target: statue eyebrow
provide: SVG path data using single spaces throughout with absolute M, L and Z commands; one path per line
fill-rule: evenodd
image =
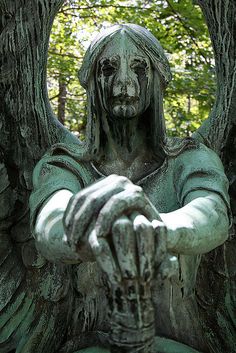
M 148 60 L 148 58 L 140 56 L 135 56 L 133 60 L 133 61 L 142 62 L 147 62 Z
M 134 63 L 136 62 L 139 63 L 147 63 L 147 61 L 143 58 L 144 59 L 139 58 L 135 58 L 131 61 Z
M 103 57 L 99 60 L 100 64 L 103 64 L 107 62 L 108 63 L 116 63 L 119 59 L 119 57 L 117 56 L 113 56 L 111 57 Z

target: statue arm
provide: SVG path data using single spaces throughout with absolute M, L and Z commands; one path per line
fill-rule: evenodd
M 203 190 L 198 190 L 190 193 L 185 200 L 185 206 L 173 212 L 160 214 L 163 221 L 167 228 L 167 247 L 170 252 L 189 255 L 207 253 L 223 243 L 227 239 L 229 223 L 227 207 L 221 196 L 216 193 Z
M 56 192 L 52 196 L 41 209 L 36 219 L 34 235 L 35 235 L 36 243 L 37 248 L 44 257 L 50 261 L 60 261 L 66 263 L 79 263 L 78 255 L 67 242 L 67 238 L 64 232 L 63 225 L 63 216 L 68 203 L 73 193 L 68 190 L 64 189 Z
M 61 154 L 52 155 L 48 153 L 39 161 L 35 168 L 33 175 L 33 190 L 30 197 L 30 214 L 31 228 L 36 241 L 35 243 L 38 250 L 46 259 L 53 262 L 74 263 L 79 263 L 78 256 L 73 246 L 68 244 L 67 239 L 65 235 L 62 221 L 65 210 L 72 195 L 76 194 L 83 186 L 83 181 L 80 175 L 85 175 L 85 169 L 77 163 L 73 158 L 67 155 L 59 155 Z
M 142 206 L 147 212 L 148 200 L 140 188 L 132 184 L 126 177 L 110 176 L 84 189 L 82 193 L 78 192 L 80 188 L 79 184 L 74 190 L 69 183 L 77 186 L 78 180 L 60 169 L 56 168 L 56 173 L 61 173 L 57 179 L 61 182 L 62 176 L 70 187 L 58 187 L 66 183 L 55 186 L 58 188 L 49 199 L 44 198 L 44 202 L 37 214 L 36 222 L 34 224 L 34 214 L 37 207 L 32 206 L 32 222 L 38 249 L 48 260 L 75 263 L 79 261 L 76 251 L 76 244 L 84 235 L 87 228 L 95 221 L 97 237 L 105 236 L 115 220 L 121 216 L 123 207 L 123 214 L 128 209 L 134 208 L 142 213 Z M 167 247 L 170 252 L 186 254 L 198 254 L 207 252 L 222 244 L 227 239 L 229 222 L 227 213 L 229 206 L 227 191 L 228 184 L 218 157 L 210 151 L 201 151 L 188 151 L 178 158 L 173 169 L 176 192 L 181 208 L 169 213 L 162 214 L 161 218 L 167 229 Z M 45 187 L 45 180 L 47 183 L 47 173 L 51 177 L 52 172 L 48 167 L 40 173 L 40 184 L 43 188 L 36 188 L 35 197 L 32 198 L 32 204 L 40 205 L 41 192 Z M 204 168 L 196 162 L 193 164 L 188 162 L 192 157 L 193 152 L 197 160 L 208 167 Z M 67 205 L 72 195 L 76 196 L 68 210 Z M 155 211 L 156 216 L 150 215 L 150 220 L 157 219 L 159 212 Z M 71 234 L 71 221 L 77 234 Z M 67 212 L 66 223 L 62 223 Z M 56 174 L 54 166 L 53 175 Z M 96 223 L 98 213 L 100 214 Z M 52 187 L 50 182 L 50 191 Z
M 208 252 L 222 244 L 228 238 L 229 219 L 231 215 L 228 191 L 228 181 L 223 168 L 222 162 L 216 154 L 201 143 L 196 149 L 187 149 L 173 160 L 173 183 L 177 198 L 180 208 L 169 213 L 164 213 L 160 215 L 167 229 L 167 247 L 170 252 L 189 255 L 200 254 Z
M 228 209 L 221 196 L 216 193 L 205 190 L 199 190 L 189 193 L 185 200 L 185 205 L 181 208 L 173 212 L 159 214 L 167 229 L 167 247 L 170 252 L 192 255 L 208 252 L 220 245 L 227 239 L 229 222 L 227 213 Z M 68 244 L 63 225 L 63 217 L 69 201 L 73 193 L 68 190 L 60 190 L 51 197 L 42 208 L 37 217 L 35 225 L 35 236 L 37 243 L 37 247 L 43 256 L 49 260 L 54 261 L 61 261 L 67 263 L 76 263 L 80 261 L 75 250 Z M 155 220 L 153 224 L 155 228 Z

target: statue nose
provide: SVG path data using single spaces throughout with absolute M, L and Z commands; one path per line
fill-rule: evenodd
M 136 85 L 135 79 L 128 70 L 122 69 L 124 70 L 119 70 L 119 71 L 116 76 L 116 78 L 114 84 L 114 95 L 120 95 L 120 94 L 124 95 L 135 96 L 137 84 Z

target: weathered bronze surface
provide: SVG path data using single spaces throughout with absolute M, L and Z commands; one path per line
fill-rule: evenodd
M 230 183 L 232 211 L 235 215 L 235 155 L 234 150 L 235 138 L 233 99 L 235 91 L 235 20 L 235 6 L 229 2 L 211 1 L 198 1 L 205 14 L 215 50 L 218 89 L 216 103 L 210 118 L 195 135 L 195 139 L 167 139 L 162 104 L 164 90 L 171 78 L 169 66 L 159 42 L 143 28 L 133 25 L 115 26 L 98 36 L 88 49 L 80 73 L 80 80 L 88 94 L 88 122 L 86 144 L 81 144 L 53 119 L 46 92 L 46 61 L 47 45 L 52 21 L 63 0 L 25 0 L 1 2 L 0 85 L 1 89 L 0 126 L 0 347 L 0 353 L 143 352 L 195 353 L 199 352 L 230 353 L 235 351 L 235 233 L 231 234 L 226 243 L 230 213 L 227 191 L 228 183 L 217 155 L 196 140 L 209 144 L 222 157 Z M 31 233 L 29 225 L 29 197 L 31 193 Z M 34 188 L 32 192 L 32 170 L 38 160 L 33 179 Z
M 227 192 L 228 185 L 221 162 L 215 153 L 192 139 L 170 140 L 166 137 L 162 103 L 164 89 L 171 77 L 168 62 L 158 41 L 147 30 L 135 25 L 113 26 L 100 34 L 88 49 L 80 73 L 80 79 L 88 94 L 88 124 L 86 144 L 81 146 L 61 144 L 53 146 L 37 165 L 34 174 L 34 190 L 31 196 L 32 228 L 35 234 L 36 246 L 40 254 L 49 261 L 63 264 L 67 271 L 71 264 L 76 276 L 67 275 L 74 287 L 72 310 L 73 314 L 78 308 L 91 318 L 87 323 L 80 315 L 71 322 L 71 330 L 76 332 L 76 328 L 83 326 L 82 331 L 96 331 L 108 333 L 106 344 L 110 346 L 111 352 L 160 352 L 173 349 L 206 351 L 207 346 L 200 322 L 194 288 L 201 255 L 220 245 L 227 239 L 229 204 Z M 90 295 L 85 287 L 87 273 L 90 274 L 95 298 L 100 304 L 95 308 L 87 309 Z M 62 291 L 63 295 L 70 290 L 65 284 Z M 173 341 L 163 341 L 157 336 L 167 337 Z M 97 298 L 96 285 L 100 294 Z M 81 300 L 78 307 L 78 296 Z M 92 345 L 88 338 L 88 346 Z

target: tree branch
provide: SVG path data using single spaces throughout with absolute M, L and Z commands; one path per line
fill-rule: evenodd
M 61 53 L 51 50 L 48 51 L 49 54 L 56 55 L 64 57 L 68 57 L 80 60 L 84 59 L 82 58 L 84 57 L 77 56 L 73 54 L 69 53 L 65 54 L 66 53 Z
M 53 96 L 49 98 L 49 101 L 51 101 L 57 98 L 58 98 L 59 94 L 58 92 L 58 94 Z
M 194 37 L 194 33 L 185 23 L 182 18 L 170 2 L 171 1 L 167 0 L 166 1 L 172 12 L 174 14 L 188 34 L 191 40 L 196 47 L 199 51 L 200 54 L 204 59 L 207 65 L 211 65 L 210 61 L 208 60 L 203 52 L 199 46 L 197 42 Z
M 82 7 L 77 6 L 73 7 L 70 7 L 63 9 L 64 11 L 79 10 L 87 10 L 101 8 L 121 8 L 145 10 L 150 10 L 150 8 L 147 8 L 139 6 L 135 6 L 113 5 L 112 4 L 106 5 L 101 5 L 96 4 L 98 5 L 84 6 L 80 6 Z

